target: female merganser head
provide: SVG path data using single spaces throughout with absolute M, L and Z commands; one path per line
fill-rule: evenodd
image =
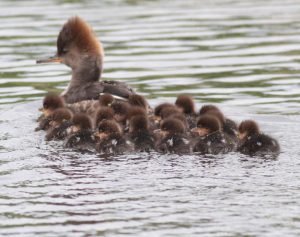
M 52 114 L 54 111 L 56 109 L 65 107 L 65 103 L 63 98 L 60 96 L 54 93 L 48 93 L 44 98 L 43 102 L 43 106 L 42 111 L 45 117 L 46 117 Z
M 261 133 L 258 125 L 255 121 L 251 120 L 245 120 L 240 124 L 238 129 L 239 133 L 238 137 L 239 139 L 238 151 L 244 154 L 252 156 L 256 155 L 261 156 L 269 156 L 276 157 L 280 152 L 280 147 L 278 141 L 273 138 L 265 134 Z
M 77 16 L 70 18 L 63 26 L 57 38 L 57 51 L 55 56 L 44 60 L 38 60 L 37 63 L 45 63 L 56 62 L 65 64 L 72 69 L 72 78 L 67 89 L 62 94 L 67 103 L 73 103 L 84 100 L 98 99 L 100 93 L 107 92 L 113 93 L 120 96 L 127 97 L 134 92 L 127 85 L 119 82 L 99 82 L 103 68 L 103 60 L 104 52 L 101 44 L 97 39 L 91 28 L 84 20 Z
M 197 137 L 202 137 L 218 131 L 221 131 L 221 124 L 218 118 L 214 116 L 210 115 L 203 115 L 202 117 L 201 115 L 197 122 L 197 127 L 191 130 L 192 134 Z
M 195 114 L 195 105 L 192 97 L 187 95 L 179 95 L 176 100 L 175 105 L 185 114 Z

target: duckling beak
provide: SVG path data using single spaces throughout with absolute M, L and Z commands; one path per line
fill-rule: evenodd
M 60 63 L 62 62 L 62 58 L 55 56 L 51 57 L 50 57 L 46 59 L 41 59 L 36 61 L 37 64 L 48 63 Z
M 199 137 L 206 136 L 209 132 L 209 130 L 205 128 L 201 128 L 195 127 L 197 128 L 193 128 L 191 131 L 192 135 L 197 136 L 201 136 Z
M 246 133 L 242 133 L 238 132 L 238 136 L 237 134 L 239 140 L 243 140 L 246 136 L 247 134 Z
M 108 134 L 103 132 L 98 132 L 94 133 L 94 136 L 99 138 L 101 140 L 105 139 L 106 137 L 107 139 Z

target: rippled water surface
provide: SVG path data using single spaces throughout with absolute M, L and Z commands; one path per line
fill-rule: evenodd
M 299 155 L 300 49 L 300 2 L 296 0 L 277 1 L 243 0 L 232 0 L 142 1 L 138 0 L 94 1 L 0 1 L 0 8 L 0 180 L 1 184 L 0 203 L 0 236 L 217 236 L 300 236 L 300 166 Z M 249 158 L 235 153 L 224 156 L 208 157 L 147 154 L 134 154 L 107 159 L 94 154 L 82 154 L 63 149 L 59 142 L 47 143 L 43 140 L 44 132 L 33 132 L 41 100 L 46 91 L 60 91 L 66 86 L 70 76 L 70 70 L 62 65 L 35 65 L 35 59 L 52 55 L 55 51 L 56 36 L 62 24 L 71 16 L 77 14 L 89 21 L 105 48 L 105 67 L 103 77 L 107 80 L 120 80 L 125 81 L 147 97 L 152 105 L 165 101 L 173 101 L 178 93 L 187 93 L 193 95 L 199 108 L 203 103 L 217 103 L 228 116 L 238 121 L 248 118 L 253 118 L 259 121 L 263 130 L 279 140 L 282 148 L 282 154 L 275 160 L 264 160 L 257 158 Z

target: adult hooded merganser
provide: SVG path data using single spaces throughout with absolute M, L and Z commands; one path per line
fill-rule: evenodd
M 120 127 L 114 120 L 103 120 L 103 121 L 99 123 L 98 128 L 97 127 L 98 131 L 95 133 L 96 141 L 97 139 L 96 149 L 99 153 L 110 154 L 119 154 L 123 153 L 132 149 L 132 148 L 127 142 L 124 138 Z
M 129 122 L 129 136 L 130 140 L 134 143 L 135 150 L 138 151 L 145 152 L 143 151 L 148 152 L 154 149 L 155 141 L 153 136 L 149 130 L 149 125 L 148 118 L 144 115 L 138 115 L 131 117 L 131 118 Z
M 240 124 L 238 129 L 239 131 L 239 142 L 238 151 L 244 154 L 252 156 L 256 156 L 254 155 L 260 156 L 273 155 L 277 156 L 280 152 L 280 147 L 278 141 L 273 138 L 260 132 L 259 126 L 258 125 L 255 121 L 251 120 L 245 120 Z
M 65 107 L 65 103 L 62 97 L 54 93 L 49 93 L 44 97 L 43 102 L 43 108 L 42 108 L 39 110 L 43 113 L 42 114 L 37 120 L 39 123 L 38 127 L 34 130 L 37 131 L 42 130 L 46 130 L 49 128 L 49 124 L 50 120 L 49 116 L 51 116 L 56 109 Z
M 166 118 L 168 119 L 163 120 L 161 124 L 160 135 L 157 142 L 156 143 L 155 148 L 158 152 L 167 153 L 186 154 L 191 152 L 190 147 L 190 143 L 185 134 L 185 130 L 184 126 L 182 122 L 176 119 L 172 118 Z
M 193 147 L 193 152 L 198 152 L 201 154 L 213 154 L 226 153 L 231 151 L 234 149 L 234 145 L 226 142 L 225 136 L 221 129 L 221 124 L 218 118 L 212 115 L 207 114 L 202 116 L 198 119 L 196 128 L 192 129 L 191 133 L 195 137 L 195 141 Z
M 195 105 L 192 97 L 187 95 L 179 95 L 176 100 L 175 105 L 184 113 L 187 118 L 188 123 L 190 128 L 194 128 L 196 125 L 197 113 L 196 115 L 195 109 Z
M 68 128 L 73 125 L 72 124 L 71 120 L 73 115 L 71 111 L 69 109 L 65 108 L 59 108 L 55 110 L 54 111 L 49 117 L 50 122 L 49 123 L 50 127 L 47 130 L 46 139 L 47 141 L 55 139 L 58 140 L 62 140 L 66 138 L 69 134 L 68 133 Z
M 81 113 L 82 114 L 75 114 L 72 119 L 72 126 L 68 128 L 70 134 L 67 138 L 67 140 L 65 144 L 66 147 L 73 147 L 77 149 L 84 150 L 90 150 L 94 148 L 95 140 L 92 130 L 92 122 L 89 116 L 85 114 Z
M 62 63 L 68 66 L 72 69 L 72 77 L 67 89 L 61 94 L 67 103 L 73 103 L 84 100 L 98 99 L 100 93 L 110 93 L 121 97 L 128 98 L 128 96 L 134 93 L 133 90 L 124 83 L 115 81 L 98 81 L 101 77 L 103 66 L 103 60 L 104 52 L 101 44 L 97 39 L 89 25 L 84 20 L 77 16 L 71 18 L 65 23 L 60 32 L 57 39 L 57 52 L 55 56 L 44 60 L 38 60 L 37 63 L 42 63 L 57 62 Z

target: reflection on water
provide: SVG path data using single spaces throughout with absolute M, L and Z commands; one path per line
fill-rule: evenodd
M 275 0 L 261 1 L 257 0 L 169 1 L 165 0 L 149 1 L 118 0 L 110 1 L 1 1 L 0 52 L 0 179 L 1 186 L 0 203 L 0 236 L 9 236 L 165 236 L 298 236 L 300 211 L 298 135 L 300 131 L 299 120 L 300 82 L 299 53 L 300 9 L 298 0 L 279 1 Z M 44 143 L 42 132 L 34 133 L 36 112 L 46 91 L 63 89 L 67 84 L 70 72 L 64 65 L 35 65 L 35 59 L 55 54 L 55 42 L 58 31 L 67 18 L 77 14 L 89 21 L 103 43 L 106 52 L 104 78 L 110 80 L 123 80 L 148 97 L 152 105 L 165 101 L 172 101 L 178 93 L 188 93 L 195 96 L 198 106 L 206 102 L 218 103 L 228 116 L 240 121 L 246 118 L 255 118 L 261 123 L 264 130 L 280 140 L 283 151 L 278 160 L 264 160 L 231 154 L 215 157 L 175 156 L 161 156 L 155 153 L 124 156 L 110 158 L 64 150 L 60 143 Z

